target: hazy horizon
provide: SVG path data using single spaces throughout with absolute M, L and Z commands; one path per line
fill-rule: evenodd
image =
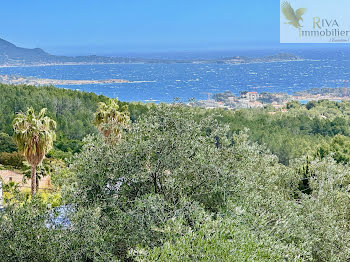
M 188 1 L 184 0 L 172 1 L 166 1 L 156 0 L 132 2 L 106 0 L 102 2 L 91 0 L 86 0 L 50 2 L 43 0 L 20 2 L 16 0 L 2 3 L 3 12 L 0 18 L 2 26 L 0 37 L 20 47 L 33 48 L 41 48 L 51 54 L 58 55 L 106 55 L 110 56 L 123 55 L 141 55 L 159 53 L 226 52 L 247 50 L 282 49 L 319 48 L 331 46 L 314 44 L 304 45 L 296 44 L 292 45 L 280 44 L 280 2 L 255 0 L 238 2 L 199 0 Z M 339 48 L 343 44 L 331 45 Z
M 169 1 L 152 0 L 145 2 L 132 2 L 107 0 L 102 2 L 88 0 L 49 2 L 44 0 L 21 2 L 15 0 L 2 3 L 3 12 L 0 18 L 2 26 L 0 37 L 21 47 L 34 48 L 39 47 L 50 53 L 58 55 L 86 55 L 90 54 L 105 55 L 115 55 L 128 53 L 181 52 L 188 51 L 260 49 L 267 48 L 285 48 L 279 42 L 279 22 L 280 18 L 279 3 L 272 1 L 264 2 L 257 0 L 237 2 L 201 0 L 187 1 L 183 0 Z
M 305 51 L 332 51 L 339 52 L 348 51 L 349 49 L 348 44 L 339 44 L 335 45 L 325 44 L 280 44 L 260 46 L 252 45 L 224 47 L 194 48 L 184 48 L 152 49 L 124 50 L 121 49 L 117 50 L 112 46 L 63 46 L 58 46 L 54 49 L 41 46 L 25 46 L 7 39 L 0 35 L 0 38 L 13 44 L 21 48 L 40 48 L 53 55 L 64 56 L 82 56 L 95 55 L 117 57 L 149 58 L 164 59 L 193 59 L 220 58 L 234 56 L 266 56 L 284 52 L 288 53 L 288 52 L 296 54 L 301 53 L 305 53 Z

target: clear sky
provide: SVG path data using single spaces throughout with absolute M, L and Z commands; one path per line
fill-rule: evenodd
M 22 0 L 1 0 L 0 26 L 1 25 L 0 37 L 19 46 L 28 47 L 40 47 L 54 54 L 89 53 L 110 53 L 160 51 L 174 51 L 204 49 L 230 49 L 248 47 L 279 45 L 279 0 L 273 0 L 179 0 L 34 0 L 30 1 Z

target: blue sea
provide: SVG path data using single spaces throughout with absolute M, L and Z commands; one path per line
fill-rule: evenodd
M 124 101 L 144 101 L 171 102 L 177 97 L 183 101 L 187 101 L 192 98 L 198 99 L 207 99 L 208 95 L 220 92 L 229 91 L 237 95 L 242 91 L 273 92 L 285 92 L 291 94 L 297 91 L 313 88 L 334 87 L 343 87 L 348 85 L 346 81 L 350 80 L 350 51 L 346 48 L 340 49 L 322 50 L 291 50 L 287 52 L 296 54 L 306 59 L 305 61 L 265 63 L 234 65 L 220 64 L 130 64 L 78 65 L 23 67 L 7 67 L 0 68 L 0 74 L 17 75 L 41 78 L 83 80 L 124 79 L 131 81 L 130 83 L 105 84 L 101 85 L 73 85 L 67 86 L 63 85 L 58 87 L 75 89 L 102 94 L 113 98 L 117 97 Z M 220 54 L 220 57 L 236 55 L 245 55 L 254 57 L 275 54 L 280 50 L 272 50 L 268 52 L 249 52 L 230 54 Z M 210 55 L 214 57 L 215 53 Z

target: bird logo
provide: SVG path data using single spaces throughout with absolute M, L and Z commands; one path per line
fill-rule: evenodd
M 299 22 L 300 20 L 303 21 L 302 15 L 303 16 L 307 10 L 306 8 L 300 8 L 295 11 L 294 10 L 291 6 L 289 2 L 286 1 L 281 4 L 281 10 L 285 17 L 289 22 L 288 22 L 284 24 L 289 24 L 295 27 L 296 28 L 300 28 L 302 27 Z

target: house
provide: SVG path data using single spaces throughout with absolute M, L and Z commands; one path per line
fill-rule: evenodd
M 230 96 L 228 97 L 227 98 L 229 102 L 234 102 L 236 98 L 234 96 Z
M 2 180 L 3 184 L 6 184 L 10 182 L 13 182 L 18 185 L 21 190 L 26 189 L 30 189 L 31 187 L 31 183 L 30 179 L 26 179 L 25 183 L 23 180 L 23 174 L 16 172 L 8 170 L 0 170 L 0 179 Z M 51 181 L 50 176 L 44 176 L 39 182 L 39 189 L 46 189 L 51 188 Z

